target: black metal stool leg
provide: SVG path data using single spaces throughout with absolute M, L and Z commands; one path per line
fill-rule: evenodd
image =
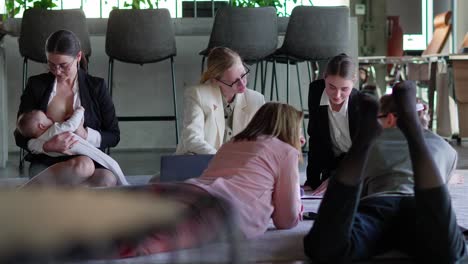
M 113 93 L 113 78 L 114 62 L 113 58 L 109 58 L 108 73 L 108 85 L 109 93 L 112 99 Z M 105 149 L 106 154 L 110 155 L 110 147 L 109 147 Z
M 171 71 L 172 79 L 173 97 L 174 114 L 175 121 L 174 119 L 175 124 L 176 136 L 176 144 L 178 144 L 179 137 L 178 124 L 177 104 L 176 101 L 176 91 L 175 80 L 174 63 L 174 59 L 175 58 L 171 57 Z
M 300 108 L 303 113 L 304 111 L 303 100 L 302 95 L 301 82 L 299 68 L 299 62 L 297 62 L 296 65 L 297 78 L 298 84 L 298 88 L 300 104 Z M 303 133 L 305 140 L 306 138 L 306 142 L 304 146 L 304 148 L 307 144 L 307 139 L 305 135 L 306 135 L 305 121 L 303 117 L 302 124 Z M 307 61 L 306 63 L 308 65 L 309 65 Z M 310 75 L 309 76 L 310 78 Z
M 202 56 L 201 69 L 201 74 L 203 74 L 204 70 L 205 61 L 206 57 L 204 56 Z
M 319 78 L 319 70 L 320 70 L 318 62 L 314 62 L 313 68 L 314 72 L 313 78 L 315 78 L 312 80 L 318 80 Z
M 22 92 L 24 92 L 26 88 L 27 79 L 28 71 L 28 59 L 25 57 L 23 61 L 23 73 L 22 88 Z M 22 172 L 24 167 L 24 160 L 26 153 L 24 149 L 22 148 L 20 148 L 19 159 L 19 171 Z
M 254 79 L 254 83 L 253 90 L 256 90 L 258 71 L 259 63 L 261 62 L 256 62 L 256 65 Z
M 307 63 L 306 61 L 308 73 L 309 78 L 309 82 L 312 82 L 311 69 L 311 63 L 313 62 L 308 61 Z
M 276 73 L 276 64 L 274 59 L 272 62 L 273 63 L 272 70 L 271 84 L 270 93 L 270 101 L 274 100 L 273 99 L 273 97 L 274 83 L 275 83 L 274 80 Z
M 298 88 L 299 96 L 300 106 L 301 112 L 304 109 L 303 106 L 302 92 L 301 85 L 300 74 L 299 69 L 300 71 L 299 67 L 299 63 L 296 63 L 296 70 L 297 74 Z
M 290 104 L 289 103 L 289 96 L 290 94 L 289 89 L 289 85 L 290 79 L 289 81 L 290 76 L 288 75 L 290 75 L 289 68 L 289 64 L 290 62 L 288 57 L 287 59 L 286 68 L 287 66 L 286 73 L 287 71 L 286 78 L 286 103 Z
M 267 76 L 268 66 L 268 61 L 262 61 L 262 65 L 264 64 L 265 66 L 263 71 L 262 69 L 262 83 L 261 92 L 264 96 L 265 94 L 266 80 Z

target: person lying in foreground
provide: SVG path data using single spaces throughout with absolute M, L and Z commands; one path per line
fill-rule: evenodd
M 453 263 L 467 255 L 464 239 L 458 227 L 445 181 L 447 171 L 437 167 L 416 110 L 416 90 L 414 82 L 406 81 L 394 86 L 392 95 L 395 105 L 396 124 L 408 142 L 409 154 L 414 174 L 414 195 L 399 195 L 393 196 L 377 195 L 360 200 L 363 188 L 369 188 L 363 185 L 366 166 L 373 143 L 383 130 L 377 120 L 378 104 L 374 99 L 366 95 L 360 95 L 360 122 L 359 129 L 347 156 L 343 160 L 335 176 L 331 178 L 314 225 L 304 239 L 304 247 L 306 255 L 315 261 L 333 263 L 367 259 L 391 249 L 400 250 L 420 262 L 435 263 Z

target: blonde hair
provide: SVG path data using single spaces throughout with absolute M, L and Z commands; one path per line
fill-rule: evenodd
M 301 149 L 300 135 L 301 123 L 303 117 L 303 113 L 292 106 L 284 103 L 270 102 L 263 105 L 257 112 L 244 130 L 234 137 L 234 141 L 246 140 L 251 141 L 256 140 L 258 136 L 265 135 L 273 136 L 299 150 Z
M 17 128 L 21 135 L 28 138 L 33 138 L 37 137 L 38 130 L 39 114 L 43 111 L 37 110 L 32 110 L 32 111 L 24 113 L 20 115 L 17 121 Z
M 221 78 L 225 71 L 234 65 L 238 61 L 242 62 L 242 61 L 238 53 L 228 48 L 224 47 L 214 47 L 210 52 L 207 59 L 207 68 L 202 75 L 200 82 L 202 84 L 211 79 L 216 79 Z

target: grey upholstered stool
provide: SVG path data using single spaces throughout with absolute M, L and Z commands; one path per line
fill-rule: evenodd
M 289 64 L 296 64 L 300 102 L 301 109 L 304 109 L 302 99 L 302 93 L 300 87 L 300 79 L 298 62 L 307 62 L 310 82 L 318 77 L 318 66 L 317 62 L 325 61 L 334 56 L 347 51 L 350 44 L 349 39 L 349 9 L 346 7 L 325 7 L 303 6 L 297 6 L 292 11 L 287 28 L 283 44 L 275 53 L 272 57 L 274 70 L 273 70 L 271 92 L 273 96 L 273 88 L 275 81 L 278 90 L 276 78 L 276 63 L 284 63 L 287 65 L 286 80 L 286 102 L 289 103 Z M 312 77 L 310 68 L 314 68 L 315 75 Z
M 143 65 L 149 63 L 154 63 L 170 59 L 172 80 L 173 106 L 174 115 L 170 116 L 122 116 L 118 117 L 118 121 L 174 121 L 176 133 L 176 143 L 178 143 L 178 134 L 176 95 L 174 68 L 174 58 L 176 55 L 176 45 L 173 27 L 169 11 L 165 9 L 131 10 L 120 10 L 116 9 L 111 11 L 109 16 L 106 37 L 106 52 L 109 57 L 109 61 L 108 82 L 111 95 L 113 90 L 113 78 L 114 60 L 118 60 L 123 62 Z
M 23 15 L 20 35 L 18 39 L 20 53 L 23 58 L 23 74 L 22 91 L 25 89 L 28 76 L 28 59 L 40 63 L 47 63 L 45 51 L 45 43 L 50 34 L 56 31 L 63 29 L 69 30 L 76 34 L 80 41 L 82 50 L 87 60 L 91 54 L 91 48 L 88 29 L 84 12 L 80 9 L 58 10 L 47 10 L 38 8 L 26 9 Z M 24 156 L 25 152 L 22 148 L 20 151 L 20 162 L 19 166 L 21 171 L 24 165 Z
M 216 13 L 208 47 L 199 53 L 202 57 L 202 73 L 204 68 L 205 58 L 214 47 L 227 47 L 237 52 L 247 64 L 257 63 L 257 69 L 255 75 L 255 81 L 254 88 L 256 87 L 258 64 L 260 62 L 261 69 L 262 93 L 263 93 L 266 76 L 266 65 L 264 69 L 264 60 L 276 50 L 278 37 L 277 20 L 276 10 L 272 7 L 250 8 L 222 7 Z

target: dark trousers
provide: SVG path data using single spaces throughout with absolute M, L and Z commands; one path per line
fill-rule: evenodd
M 348 186 L 336 181 L 332 178 L 318 212 L 318 217 L 310 231 L 304 239 L 305 254 L 315 261 L 334 263 L 365 259 L 395 248 L 401 251 L 421 262 L 430 263 L 453 263 L 466 255 L 464 238 L 456 223 L 456 218 L 451 206 L 451 201 L 446 186 L 423 190 L 415 190 L 415 196 L 395 197 L 382 196 L 359 200 L 361 186 Z

